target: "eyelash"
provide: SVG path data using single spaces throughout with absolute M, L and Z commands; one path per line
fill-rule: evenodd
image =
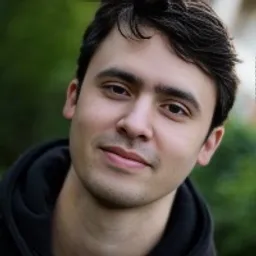
M 190 115 L 189 111 L 184 108 L 186 107 L 182 107 L 179 103 L 171 103 L 169 104 L 165 104 L 164 107 L 165 107 L 164 110 L 171 106 L 179 109 L 178 112 L 178 113 L 170 112 L 172 111 L 167 110 L 168 113 L 166 114 L 169 115 L 171 113 L 173 115 L 182 117 L 180 116 L 190 116 Z M 181 111 L 182 113 L 181 115 L 180 113 Z
M 112 84 L 108 84 L 101 87 L 110 95 L 116 99 L 123 99 L 131 96 L 130 92 L 127 89 L 120 85 Z M 178 112 L 182 111 L 183 112 L 182 116 L 190 116 L 190 111 L 188 110 L 184 107 L 182 107 L 180 103 L 172 103 L 168 104 L 164 104 L 164 110 L 167 109 L 166 106 L 173 106 L 177 108 L 178 106 L 179 110 Z M 121 89 L 126 92 L 126 95 L 125 95 L 118 93 L 114 92 L 113 89 Z M 174 113 L 170 111 L 166 111 L 168 112 L 170 112 L 166 114 L 169 115 L 169 113 L 173 114 L 176 116 L 181 116 L 181 114 Z
M 102 88 L 110 94 L 110 92 L 112 96 L 114 95 L 116 97 L 125 97 L 130 96 L 130 94 L 128 90 L 122 86 L 113 84 L 106 84 L 108 85 L 104 85 Z M 113 91 L 114 87 L 116 90 L 117 88 L 120 89 L 124 90 L 127 94 L 128 95 L 122 95 L 124 94 L 117 93 Z

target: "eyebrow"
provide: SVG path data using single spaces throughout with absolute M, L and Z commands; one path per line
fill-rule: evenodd
M 160 84 L 155 87 L 155 91 L 158 95 L 159 94 L 170 97 L 175 97 L 181 99 L 182 99 L 188 102 L 199 112 L 201 112 L 201 109 L 199 104 L 195 97 L 194 97 L 192 93 L 182 90 L 178 88 L 169 86 L 167 85 Z
M 116 78 L 120 79 L 130 84 L 133 84 L 142 87 L 143 83 L 144 84 L 143 80 L 139 77 L 129 72 L 116 68 L 111 68 L 104 70 L 100 72 L 100 73 L 96 75 L 96 78 L 100 79 L 101 78 L 107 77 Z
M 164 84 L 158 83 L 154 88 L 155 93 L 158 94 L 169 97 L 175 97 L 186 101 L 192 105 L 198 112 L 202 112 L 199 104 L 197 100 L 192 93 L 180 89 L 176 86 L 172 86 Z M 96 78 L 101 79 L 107 77 L 113 78 L 117 78 L 135 86 L 142 87 L 145 83 L 142 78 L 139 77 L 132 73 L 118 68 L 113 67 L 102 71 L 96 75 Z

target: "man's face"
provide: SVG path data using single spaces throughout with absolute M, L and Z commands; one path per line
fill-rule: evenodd
M 202 72 L 199 68 L 180 59 L 169 47 L 166 39 L 148 28 L 148 32 L 155 35 L 149 40 L 126 40 L 115 28 L 102 44 L 92 59 L 85 76 L 77 104 L 76 101 L 77 85 L 75 80 L 68 87 L 67 99 L 64 109 L 64 116 L 72 121 L 70 135 L 70 148 L 73 166 L 76 174 L 84 186 L 94 197 L 107 203 L 121 207 L 133 207 L 148 204 L 166 196 L 175 191 L 188 175 L 196 164 L 203 165 L 207 164 L 220 142 L 223 134 L 223 127 L 216 128 L 205 142 L 205 140 L 213 115 L 216 98 L 214 82 Z

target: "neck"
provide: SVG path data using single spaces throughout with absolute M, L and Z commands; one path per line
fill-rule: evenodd
M 80 256 L 84 255 L 103 256 L 109 255 L 114 256 L 124 256 L 147 255 L 158 242 L 163 234 L 170 212 L 175 193 L 170 194 L 159 200 L 149 205 L 138 208 L 117 210 L 118 209 L 109 209 L 99 204 L 88 192 L 82 185 L 74 170 L 71 168 L 58 199 L 54 213 L 53 226 L 53 254 L 56 256 Z

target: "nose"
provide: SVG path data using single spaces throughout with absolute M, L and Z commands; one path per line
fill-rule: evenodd
M 151 119 L 152 113 L 152 108 L 149 103 L 142 102 L 135 105 L 119 120 L 117 124 L 117 128 L 118 132 L 124 134 L 131 139 L 141 138 L 143 141 L 147 141 L 151 139 L 153 135 L 153 131 Z

